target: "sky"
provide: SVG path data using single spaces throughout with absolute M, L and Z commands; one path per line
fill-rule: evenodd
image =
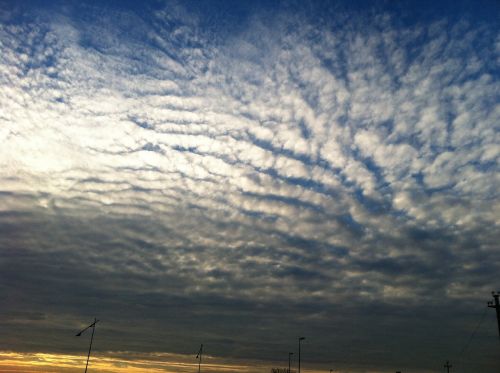
M 79 372 L 84 368 L 90 335 L 74 335 L 98 317 L 89 372 L 195 372 L 199 345 L 204 343 L 203 371 L 258 373 L 288 366 L 288 352 L 293 352 L 292 367 L 297 367 L 298 339 L 302 335 L 301 372 L 442 372 L 448 359 L 456 372 L 499 372 L 500 353 L 495 311 L 485 305 L 500 288 L 500 83 L 500 7 L 497 1 L 156 1 L 2 1 L 0 5 L 0 372 Z

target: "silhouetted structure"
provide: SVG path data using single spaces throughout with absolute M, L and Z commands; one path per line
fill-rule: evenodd
M 492 292 L 492 295 L 494 299 L 494 302 L 488 302 L 488 307 L 497 309 L 496 310 L 497 322 L 498 326 L 499 338 L 500 336 L 500 304 L 499 300 L 500 294 L 499 292 Z
M 291 357 L 294 353 L 293 352 L 289 352 L 288 357 L 288 373 L 290 373 L 291 369 Z
M 450 361 L 446 361 L 446 364 L 443 366 L 447 369 L 447 373 L 451 372 L 450 371 L 450 368 L 453 366 L 448 362 Z
M 96 324 L 99 320 L 98 321 L 95 317 L 94 319 L 94 322 L 87 327 L 82 330 L 78 333 L 77 332 L 76 336 L 81 336 L 83 332 L 92 327 L 92 333 L 90 343 L 87 360 L 85 369 L 85 373 L 87 372 L 89 361 L 91 351 L 93 340 L 95 329 Z
M 304 338 L 306 337 L 299 337 L 299 342 L 298 359 L 298 373 L 302 372 L 301 371 L 301 341 L 306 339 Z
M 202 356 L 203 350 L 203 344 L 201 344 L 200 348 L 196 357 L 196 359 L 199 359 L 198 373 L 202 372 L 201 371 Z

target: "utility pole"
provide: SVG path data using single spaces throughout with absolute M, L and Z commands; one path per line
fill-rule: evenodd
M 293 352 L 289 352 L 288 357 L 288 373 L 291 373 L 291 357 L 294 353 Z
M 301 373 L 301 341 L 305 339 L 305 337 L 299 337 L 298 343 L 299 342 L 298 359 L 298 373 Z
M 201 344 L 199 351 L 196 357 L 198 359 L 199 359 L 198 373 L 202 372 L 201 371 L 202 356 L 203 352 L 203 344 Z
M 81 336 L 83 332 L 85 332 L 87 329 L 92 328 L 92 333 L 90 341 L 90 345 L 89 347 L 86 365 L 85 369 L 85 373 L 87 372 L 89 360 L 91 352 L 92 345 L 93 341 L 96 323 L 100 321 L 95 318 L 93 323 L 91 324 L 87 327 L 76 334 L 77 337 Z
M 496 310 L 496 313 L 498 326 L 499 338 L 500 336 L 500 300 L 499 302 L 500 293 L 498 292 L 492 292 L 492 295 L 494 299 L 493 303 L 492 301 L 489 301 L 488 303 L 488 307 L 497 309 Z
M 446 365 L 445 363 L 444 367 L 447 368 L 447 373 L 451 372 L 450 371 L 450 367 L 451 369 L 452 365 L 450 365 L 449 361 L 446 361 Z

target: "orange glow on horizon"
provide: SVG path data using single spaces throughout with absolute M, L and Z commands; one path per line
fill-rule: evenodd
M 141 373 L 145 372 L 158 373 L 172 373 L 195 372 L 198 365 L 197 361 L 191 356 L 161 353 L 142 354 L 122 352 L 111 352 L 106 354 L 97 354 L 91 357 L 89 365 L 89 371 L 108 373 Z M 86 356 L 80 356 L 64 354 L 34 353 L 25 353 L 6 351 L 0 351 L 0 372 L 22 372 L 26 373 L 37 372 L 50 372 L 59 373 L 80 372 L 85 368 Z M 253 369 L 249 366 L 214 361 L 219 359 L 206 356 L 207 363 L 203 363 L 203 370 L 207 372 L 232 372 L 237 371 L 250 373 Z
M 110 351 L 106 352 L 98 352 L 94 355 L 91 355 L 88 372 L 93 373 L 193 373 L 198 372 L 198 362 L 194 355 L 187 355 L 158 352 L 145 353 L 121 351 Z M 30 353 L 10 351 L 0 351 L 0 373 L 81 373 L 85 370 L 86 356 L 85 352 L 80 355 L 41 353 Z M 255 373 L 270 373 L 272 367 L 284 367 L 284 362 L 276 363 L 252 360 L 228 359 L 207 355 L 203 356 L 202 373 L 227 373 L 232 372 Z M 310 364 L 307 368 L 307 373 L 324 373 L 326 369 L 313 368 Z M 355 372 L 353 370 L 345 371 L 334 370 L 335 373 Z M 362 371 L 366 373 L 381 373 L 378 371 Z

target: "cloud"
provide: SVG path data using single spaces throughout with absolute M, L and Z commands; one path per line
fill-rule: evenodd
M 426 339 L 416 316 L 403 311 L 409 305 L 453 334 L 452 323 L 442 319 L 433 307 L 447 307 L 459 293 L 465 298 L 459 312 L 483 298 L 495 285 L 498 202 L 498 78 L 491 61 L 498 57 L 498 32 L 484 25 L 447 21 L 403 26 L 391 13 L 371 19 L 359 15 L 340 25 L 319 20 L 316 25 L 302 15 L 270 19 L 254 15 L 235 33 L 226 34 L 177 4 L 154 10 L 115 9 L 113 14 L 96 7 L 72 5 L 53 14 L 34 9 L 19 22 L 8 19 L 1 24 L 0 89 L 0 174 L 2 277 L 1 293 L 8 313 L 32 312 L 21 330 L 14 333 L 16 322 L 6 318 L 7 340 L 0 348 L 46 349 L 41 335 L 55 327 L 50 343 L 54 351 L 74 352 L 61 338 L 91 314 L 112 321 L 101 349 L 184 352 L 201 339 L 213 342 L 215 355 L 271 359 L 271 350 L 304 332 L 317 338 L 315 360 L 325 362 L 330 353 L 322 344 L 348 339 L 355 355 L 382 341 L 404 339 L 399 327 L 412 323 L 408 330 L 417 335 L 404 346 Z M 360 363 L 382 362 L 396 346 L 386 341 L 379 352 L 368 353 Z M 429 367 L 435 352 L 419 347 L 427 359 L 411 358 L 414 366 Z M 432 350 L 447 352 L 438 335 L 431 334 Z M 352 332 L 368 316 L 357 348 Z M 33 334 L 30 346 L 19 339 Z M 111 337 L 117 331 L 134 339 Z M 379 313 L 366 315 L 366 309 L 380 309 Z M 128 325 L 139 318 L 142 325 Z

